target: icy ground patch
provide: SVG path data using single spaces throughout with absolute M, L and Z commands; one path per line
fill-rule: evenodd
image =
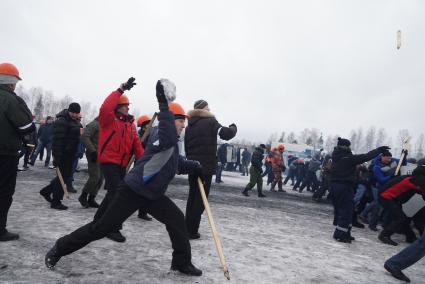
M 332 241 L 332 210 L 331 205 L 312 203 L 310 193 L 272 193 L 265 189 L 266 199 L 258 199 L 255 190 L 248 199 L 240 194 L 248 179 L 237 174 L 225 172 L 222 185 L 213 185 L 210 197 L 210 203 L 222 241 L 231 276 L 231 283 L 398 283 L 383 270 L 383 261 L 406 245 L 400 235 L 395 236 L 396 241 L 403 242 L 396 248 L 378 242 L 376 233 L 366 229 L 354 229 L 355 242 L 350 245 Z M 37 193 L 54 176 L 54 171 L 36 166 L 29 171 L 18 174 L 18 181 L 13 205 L 9 214 L 9 229 L 22 235 L 19 241 L 0 244 L 0 283 L 228 283 L 223 276 L 205 214 L 201 224 L 201 239 L 192 242 L 193 263 L 203 270 L 203 276 L 191 278 L 170 271 L 171 247 L 165 227 L 157 221 L 148 222 L 138 219 L 136 213 L 128 219 L 122 231 L 127 238 L 127 243 L 119 244 L 106 239 L 100 240 L 69 256 L 62 258 L 53 272 L 44 267 L 44 255 L 57 238 L 72 231 L 91 220 L 96 210 L 82 208 L 77 200 L 79 193 L 73 195 L 65 204 L 70 206 L 69 210 L 62 212 L 49 209 L 47 203 Z M 168 194 L 184 212 L 188 190 L 186 177 L 177 177 L 168 190 Z M 414 283 L 423 283 L 425 276 L 423 261 L 405 271 Z M 75 188 L 80 192 L 87 177 L 86 172 L 76 173 Z

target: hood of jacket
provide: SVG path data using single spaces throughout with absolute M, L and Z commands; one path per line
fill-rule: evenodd
M 197 123 L 200 120 L 206 118 L 215 118 L 215 117 L 210 111 L 202 109 L 193 109 L 195 110 L 190 110 L 188 113 L 189 118 L 188 123 L 189 125 L 193 125 Z

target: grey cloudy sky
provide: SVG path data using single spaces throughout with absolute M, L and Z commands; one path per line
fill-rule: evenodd
M 56 96 L 71 95 L 74 99 L 90 101 L 99 105 L 107 94 L 130 76 L 135 76 L 139 84 L 129 93 L 133 106 L 143 112 L 152 113 L 156 108 L 154 92 L 156 80 L 163 77 L 172 79 L 177 84 L 177 100 L 188 110 L 195 100 L 201 98 L 209 102 L 212 110 L 223 124 L 236 123 L 239 127 L 239 137 L 259 141 L 267 139 L 270 133 L 277 131 L 299 131 L 307 127 L 317 127 L 327 134 L 348 135 L 351 128 L 374 126 L 383 127 L 393 136 L 402 127 L 415 134 L 424 132 L 423 117 L 425 86 L 425 1 L 318 1 L 88 1 L 43 1 L 1 0 L 0 34 L 2 38 L 0 46 L 0 61 L 14 62 L 21 70 L 24 87 L 40 86 L 54 92 Z M 396 31 L 402 30 L 402 48 L 396 50 Z

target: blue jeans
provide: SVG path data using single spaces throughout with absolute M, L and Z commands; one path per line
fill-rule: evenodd
M 371 216 L 369 222 L 370 226 L 375 226 L 378 224 L 379 218 L 379 214 L 381 210 L 381 205 L 379 204 L 378 197 L 379 189 L 374 186 L 372 186 L 373 201 L 363 210 L 361 214 L 363 218 L 367 219 L 369 212 L 371 212 Z
M 362 184 L 358 184 L 355 196 L 354 197 L 354 204 L 357 205 L 360 201 L 364 195 L 364 194 L 366 191 L 366 186 Z
M 425 230 L 421 237 L 417 239 L 414 243 L 405 248 L 397 254 L 388 259 L 385 264 L 393 268 L 397 268 L 403 270 L 409 267 L 414 264 L 418 261 L 425 256 Z
M 31 158 L 31 163 L 34 164 L 37 157 L 40 153 L 42 151 L 46 148 L 47 154 L 45 161 L 45 166 L 48 166 L 50 162 L 52 146 L 52 142 L 47 143 L 39 140 L 39 142 L 36 149 Z

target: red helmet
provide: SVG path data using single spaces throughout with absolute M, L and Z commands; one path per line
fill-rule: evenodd
M 137 121 L 137 126 L 140 127 L 143 123 L 150 122 L 151 118 L 147 115 L 143 115 L 139 116 L 139 117 Z
M 173 113 L 175 117 L 176 116 L 182 116 L 186 118 L 188 118 L 188 117 L 185 112 L 183 108 L 180 104 L 173 102 L 169 104 L 169 111 Z

